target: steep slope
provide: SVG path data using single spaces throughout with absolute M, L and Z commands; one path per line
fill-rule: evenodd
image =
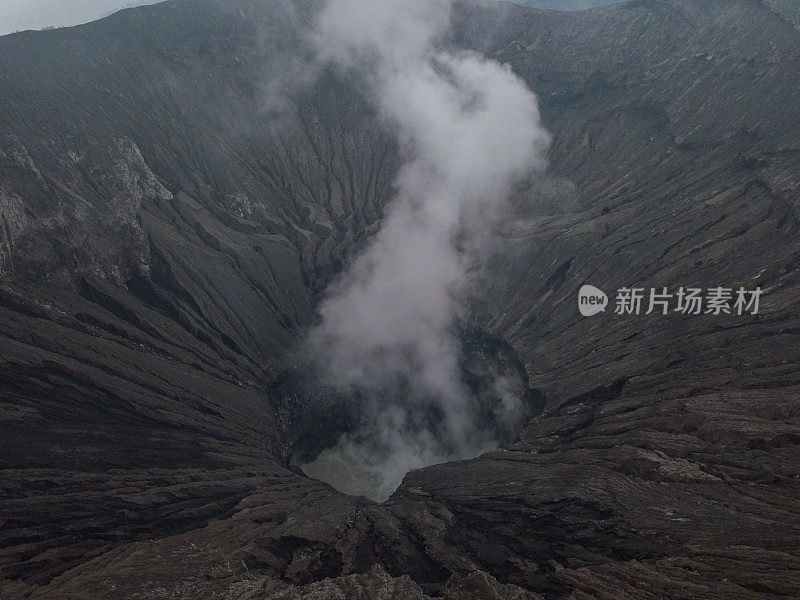
M 225 512 L 262 483 L 261 476 L 280 472 L 287 444 L 267 390 L 299 328 L 312 318 L 313 296 L 376 217 L 391 179 L 391 142 L 361 116 L 366 109 L 350 91 L 334 82 L 322 83 L 300 100 L 297 116 L 278 123 L 269 114 L 266 60 L 277 45 L 289 44 L 293 11 L 282 13 L 270 4 L 232 5 L 192 2 L 145 7 L 79 28 L 9 36 L 0 40 L 1 79 L 14 84 L 1 90 L 2 265 L 1 424 L 4 497 L 3 577 L 43 583 L 89 556 L 121 542 L 192 529 Z M 273 20 L 276 34 L 264 33 Z
M 489 264 L 471 324 L 509 343 L 548 402 L 514 446 L 474 460 L 417 470 L 383 506 L 344 496 L 285 467 L 293 426 L 274 384 L 282 359 L 303 326 L 313 321 L 315 298 L 363 238 L 376 228 L 396 167 L 396 149 L 353 88 L 326 73 L 290 100 L 299 108 L 276 119 L 275 81 L 311 6 L 231 0 L 172 2 L 130 10 L 86 27 L 0 37 L 0 420 L 0 590 L 10 597 L 225 597 L 229 598 L 384 597 L 545 598 L 775 598 L 800 596 L 798 496 L 800 424 L 798 397 L 798 205 L 800 141 L 800 32 L 764 3 L 747 1 L 639 0 L 586 13 L 539 12 L 513 6 L 459 8 L 453 41 L 507 61 L 540 96 L 545 123 L 554 136 L 549 179 L 519 192 Z M 586 281 L 611 292 L 623 286 L 763 287 L 762 313 L 755 316 L 603 315 L 583 320 L 576 310 L 577 289 Z

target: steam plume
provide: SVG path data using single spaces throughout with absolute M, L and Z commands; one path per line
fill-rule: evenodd
M 321 59 L 356 77 L 383 119 L 399 138 L 403 163 L 396 182 L 397 194 L 388 207 L 380 232 L 333 287 L 321 307 L 322 324 L 309 336 L 311 349 L 325 369 L 329 380 L 341 388 L 358 389 L 366 399 L 376 437 L 370 441 L 345 439 L 332 452 L 372 469 L 379 481 L 379 496 L 394 488 L 408 469 L 481 452 L 491 444 L 474 420 L 474 400 L 461 384 L 458 365 L 459 345 L 453 325 L 463 313 L 472 268 L 486 241 L 488 221 L 521 178 L 544 167 L 549 138 L 541 124 L 535 96 L 509 68 L 475 53 L 446 48 L 442 40 L 449 27 L 451 2 L 426 0 L 329 0 L 317 22 L 313 40 Z M 441 416 L 438 430 L 427 427 L 424 415 L 432 411 Z

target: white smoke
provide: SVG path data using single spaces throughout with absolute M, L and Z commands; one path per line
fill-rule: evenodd
M 367 409 L 373 415 L 379 439 L 367 442 L 345 439 L 326 456 L 338 453 L 352 463 L 360 461 L 381 480 L 380 496 L 394 488 L 408 469 L 475 454 L 492 444 L 474 423 L 473 400 L 460 382 L 458 341 L 453 326 L 464 310 L 473 265 L 483 249 L 492 216 L 523 177 L 543 168 L 550 137 L 541 125 L 535 96 L 510 68 L 472 52 L 446 48 L 443 39 L 449 28 L 451 2 L 424 0 L 329 0 L 319 17 L 312 37 L 321 59 L 357 78 L 368 99 L 399 139 L 403 163 L 396 182 L 397 192 L 387 210 L 380 231 L 334 286 L 321 306 L 322 323 L 310 336 L 310 347 L 332 383 L 345 389 L 357 388 L 375 404 Z M 443 429 L 434 435 L 419 423 L 420 415 L 432 406 L 441 414 Z M 402 385 L 407 398 L 404 411 L 379 404 L 395 385 Z

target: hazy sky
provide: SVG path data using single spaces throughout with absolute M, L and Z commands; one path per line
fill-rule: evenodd
M 117 10 L 130 6 L 155 3 L 159 0 L 0 0 L 0 35 L 9 33 L 13 31 L 31 29 L 40 29 L 51 25 L 58 26 L 74 25 L 94 20 Z

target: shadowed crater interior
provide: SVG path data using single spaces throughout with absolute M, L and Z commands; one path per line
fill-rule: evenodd
M 513 443 L 528 421 L 542 409 L 545 400 L 542 393 L 529 387 L 527 373 L 510 344 L 474 328 L 461 332 L 460 370 L 462 397 L 455 400 L 460 406 L 461 426 L 474 432 L 467 443 L 452 440 L 449 431 L 454 425 L 442 409 L 440 399 L 418 395 L 408 381 L 398 381 L 378 393 L 354 389 L 343 392 L 321 382 L 313 373 L 301 367 L 286 370 L 275 381 L 274 388 L 285 437 L 287 466 L 308 476 L 327 482 L 341 492 L 383 501 L 395 490 L 408 470 L 443 462 L 471 457 Z

